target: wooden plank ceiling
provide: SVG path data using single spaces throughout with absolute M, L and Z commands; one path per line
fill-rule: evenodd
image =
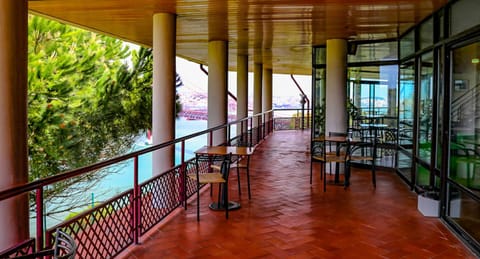
M 229 40 L 229 70 L 236 70 L 236 53 L 248 53 L 251 71 L 253 62 L 262 62 L 273 69 L 273 73 L 296 74 L 311 74 L 311 46 L 325 44 L 326 39 L 339 38 L 350 40 L 363 40 L 380 39 L 396 37 L 447 3 L 448 0 L 275 0 L 121 0 L 28 0 L 29 9 L 32 13 L 41 15 L 84 28 L 116 37 L 127 41 L 145 46 L 152 46 L 152 17 L 154 13 L 165 12 L 177 14 L 177 56 L 199 63 L 207 65 L 208 40 Z

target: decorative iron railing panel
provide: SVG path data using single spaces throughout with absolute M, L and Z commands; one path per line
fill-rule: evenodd
M 154 178 L 140 186 L 141 208 L 141 233 L 142 235 L 163 219 L 165 217 L 182 204 L 183 190 L 183 177 L 180 171 L 181 167 L 176 167 L 176 168 Z
M 53 234 L 57 228 L 61 228 L 75 240 L 78 246 L 76 254 L 78 258 L 113 258 L 126 248 L 133 243 L 133 232 L 134 228 L 133 223 L 133 190 L 129 190 L 107 201 L 101 205 L 85 212 L 59 225 L 47 230 L 47 241 L 49 236 L 51 245 L 53 242 Z
M 19 256 L 23 256 L 29 254 L 31 254 L 35 252 L 35 238 L 31 238 L 5 251 L 4 253 L 0 254 L 0 258 L 14 258 Z
M 196 181 L 188 177 L 186 177 L 186 195 L 187 199 L 191 197 L 195 194 L 197 189 L 197 185 Z M 196 165 L 194 160 L 192 160 L 187 163 L 186 164 L 185 169 L 186 175 L 191 174 L 195 174 L 196 172 Z M 207 171 L 209 167 L 208 163 L 200 163 L 198 164 L 199 168 L 199 173 L 203 173 Z M 200 188 L 204 186 L 202 185 L 201 184 Z

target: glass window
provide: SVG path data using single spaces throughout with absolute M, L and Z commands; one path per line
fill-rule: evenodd
M 433 53 L 429 51 L 429 53 L 422 55 L 420 65 L 421 69 L 420 76 L 420 81 L 419 102 L 418 106 L 419 110 L 418 125 L 419 132 L 418 133 L 418 157 L 426 163 L 430 164 L 431 160 L 432 133 L 433 99 L 433 75 L 434 71 L 433 66 Z
M 423 49 L 432 46 L 434 42 L 434 27 L 433 18 L 430 18 L 420 25 L 420 36 L 419 34 L 420 40 L 420 49 Z
M 417 164 L 416 169 L 416 186 L 417 186 L 425 190 L 439 190 L 440 186 L 440 178 L 436 177 L 433 178 L 434 182 L 430 182 L 431 177 L 431 173 L 429 169 Z
M 349 63 L 356 62 L 360 62 L 383 61 L 390 61 L 398 59 L 397 54 L 398 56 L 397 45 L 398 47 L 397 41 L 393 41 L 389 42 L 371 43 L 364 44 L 360 44 L 356 46 L 356 51 L 354 55 L 348 55 L 347 57 Z
M 480 211 L 480 204 L 477 200 L 473 198 L 467 193 L 455 188 L 453 185 L 449 185 L 449 188 L 447 204 L 447 216 L 452 220 L 462 227 L 466 232 L 476 240 L 480 240 L 480 222 L 478 219 L 478 211 Z
M 438 40 L 444 39 L 445 37 L 445 16 L 443 11 L 440 11 L 438 15 Z
M 460 48 L 454 49 L 452 53 L 452 74 L 450 106 L 451 135 L 450 152 L 450 166 L 449 177 L 454 181 L 472 190 L 480 190 L 480 155 L 480 81 L 478 76 L 480 73 L 480 41 Z
M 415 34 L 414 29 L 407 34 L 401 38 L 400 43 L 400 58 L 404 58 L 410 55 L 415 53 Z
M 442 153 L 443 151 L 442 146 L 444 142 L 442 133 L 445 126 L 443 122 L 444 98 L 444 77 L 443 73 L 444 69 L 444 59 L 441 57 L 444 57 L 444 52 L 445 52 L 443 47 L 437 49 L 435 53 L 436 53 L 437 57 L 436 62 L 438 71 L 437 76 L 437 104 L 438 102 L 437 109 L 437 127 L 436 142 L 437 146 L 436 151 L 437 155 L 436 164 L 436 169 L 441 169 L 443 164 Z
M 404 150 L 399 150 L 398 155 L 398 163 L 397 167 L 399 172 L 407 181 L 407 182 L 412 183 L 412 173 L 413 161 L 411 152 L 407 152 Z
M 326 47 L 325 47 L 321 46 L 323 47 L 318 47 L 314 48 L 314 65 L 325 65 L 326 63 Z
M 399 145 L 410 152 L 412 152 L 413 138 L 413 130 L 415 86 L 415 75 L 414 64 L 413 60 L 408 62 L 407 62 L 400 67 L 400 74 L 399 97 L 399 101 L 398 105 L 399 111 L 398 135 L 399 141 Z
M 325 108 L 326 102 L 325 98 L 326 86 L 326 68 L 314 68 L 314 87 L 312 88 L 313 94 L 312 92 L 313 106 L 314 104 L 313 110 L 312 137 L 315 138 L 324 135 L 325 131 Z
M 477 25 L 480 24 L 480 16 L 477 11 L 480 10 L 480 1 L 476 0 L 462 0 L 454 3 L 451 7 L 451 34 L 454 35 L 460 33 Z

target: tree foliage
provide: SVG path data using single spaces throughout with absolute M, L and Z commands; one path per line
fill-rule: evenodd
M 69 26 L 33 15 L 29 17 L 28 82 L 28 138 L 29 160 L 29 179 L 33 180 L 42 178 L 90 164 L 128 152 L 139 133 L 151 128 L 152 94 L 152 53 L 150 49 L 142 48 L 132 51 L 122 41 Z M 85 182 L 84 187 L 91 185 L 102 176 L 98 171 L 76 179 L 58 184 L 46 192 L 46 198 L 56 196 L 76 182 Z M 177 112 L 181 109 L 177 99 Z M 177 86 L 182 80 L 177 76 Z M 126 61 L 131 57 L 131 63 Z

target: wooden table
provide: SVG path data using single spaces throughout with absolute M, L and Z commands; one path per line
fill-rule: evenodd
M 195 151 L 195 154 L 199 155 L 226 155 L 230 154 L 234 156 L 243 156 L 247 157 L 247 165 L 249 164 L 249 160 L 254 151 L 254 148 L 250 147 L 225 146 L 224 146 L 205 146 Z M 209 205 L 209 208 L 213 210 L 225 210 L 224 204 L 220 202 L 222 199 L 218 202 L 214 202 Z M 242 206 L 238 202 L 228 201 L 228 209 L 231 210 L 239 209 Z M 223 190 L 221 195 L 224 195 Z
M 205 146 L 195 151 L 195 154 L 214 155 L 225 155 L 230 154 L 240 156 L 245 156 L 249 157 L 253 154 L 254 148 L 250 147 L 225 146 Z

